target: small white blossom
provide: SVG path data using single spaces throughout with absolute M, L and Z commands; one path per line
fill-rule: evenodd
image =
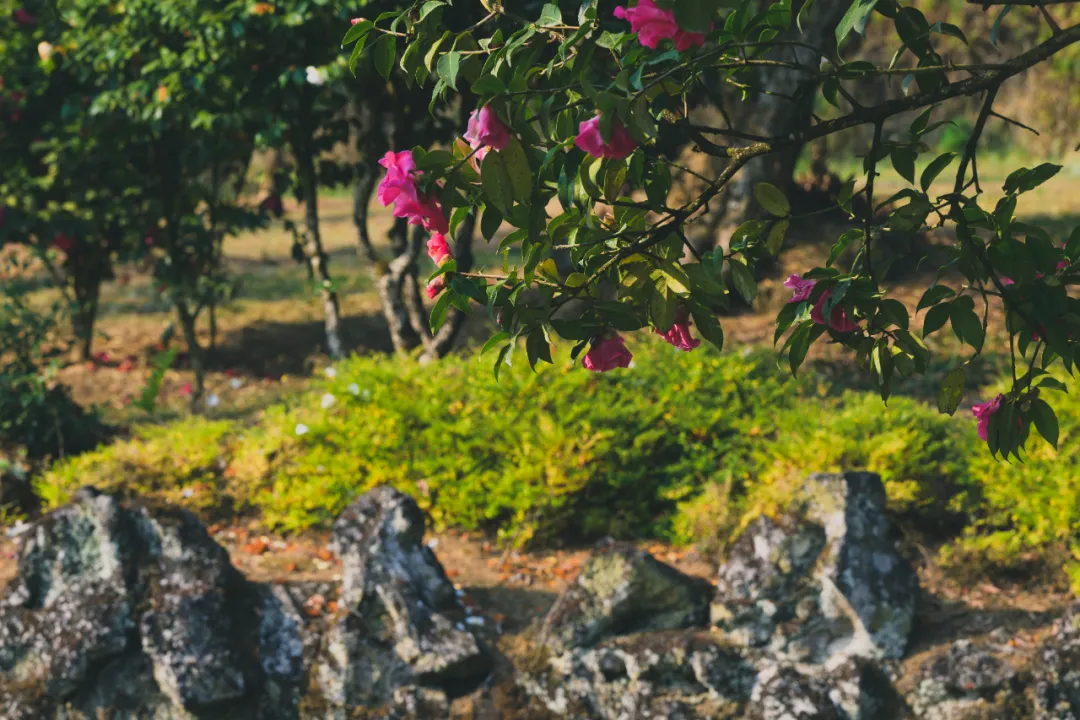
M 360 393 L 360 389 L 357 383 L 353 383 L 348 386 L 348 391 L 355 396 L 358 396 Z
M 332 367 L 328 367 L 323 371 L 326 377 L 331 379 L 336 377 L 337 373 L 336 369 Z
M 327 393 L 322 396 L 321 401 L 321 407 L 325 410 L 330 408 L 335 404 L 336 400 L 335 396 L 329 393 Z
M 296 424 L 295 431 L 296 435 L 301 436 L 307 434 L 309 431 L 309 427 L 302 423 Z
M 209 408 L 213 408 L 217 407 L 220 403 L 220 397 L 215 393 L 211 393 L 206 399 L 206 406 Z
M 306 69 L 306 79 L 309 84 L 320 86 L 326 83 L 326 78 L 321 70 L 313 66 L 308 66 Z
M 243 384 L 243 380 L 239 378 L 233 378 L 230 383 L 231 389 L 239 389 Z

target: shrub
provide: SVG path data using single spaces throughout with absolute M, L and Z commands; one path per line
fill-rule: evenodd
M 993 461 L 978 438 L 968 409 L 951 418 L 912 398 L 894 397 L 886 407 L 875 394 L 849 391 L 838 394 L 808 374 L 797 381 L 775 367 L 769 354 L 680 353 L 656 342 L 634 347 L 638 365 L 629 371 L 598 375 L 556 364 L 535 374 L 518 363 L 504 369 L 498 384 L 486 364 L 455 357 L 428 367 L 387 358 L 354 358 L 338 364 L 335 378 L 317 382 L 315 392 L 265 410 L 256 424 L 196 419 L 140 431 L 135 438 L 58 464 L 37 482 L 46 504 L 57 505 L 83 483 L 129 490 L 204 512 L 254 514 L 267 526 L 289 532 L 326 527 L 356 495 L 385 482 L 414 495 L 439 528 L 451 526 L 490 533 L 516 545 L 651 535 L 720 548 L 754 515 L 779 511 L 809 472 L 865 468 L 882 474 L 893 513 L 909 526 L 941 532 L 954 543 L 944 550 L 944 560 L 960 567 L 1023 565 L 1033 551 L 1057 558 L 1071 547 L 1080 558 L 1080 452 L 1071 441 L 1080 431 L 1080 400 L 1060 397 L 1061 452 L 1034 441 L 1024 464 Z M 1080 563 L 1069 570 L 1080 578 Z

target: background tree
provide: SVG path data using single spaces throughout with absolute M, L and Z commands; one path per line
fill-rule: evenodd
M 887 67 L 844 57 L 799 29 L 818 13 L 817 28 L 831 26 L 836 7 L 775 2 L 764 8 L 696 0 L 640 0 L 630 7 L 586 1 L 572 19 L 550 2 L 533 18 L 497 3 L 483 22 L 445 37 L 426 26 L 426 18 L 449 5 L 436 0 L 354 25 L 344 40 L 370 50 L 382 68 L 415 57 L 431 58 L 420 79 L 432 88 L 432 103 L 453 102 L 459 85 L 471 87 L 498 131 L 483 149 L 457 144 L 453 151 L 416 149 L 389 165 L 386 178 L 398 213 L 426 226 L 434 216 L 495 212 L 514 228 L 501 247 L 519 250 L 522 260 L 499 277 L 462 272 L 445 249 L 432 250 L 441 267 L 428 283 L 440 296 L 432 311 L 432 327 L 441 327 L 449 307 L 481 302 L 498 325 L 496 371 L 523 339 L 529 362 L 551 361 L 550 342 L 557 336 L 573 342 L 587 369 L 604 371 L 630 364 L 630 355 L 617 332 L 649 327 L 685 351 L 696 346 L 689 324 L 720 348 L 724 334 L 715 312 L 729 303 L 725 276 L 747 303 L 756 296 L 755 263 L 778 253 L 794 215 L 787 195 L 773 183 L 755 181 L 752 191 L 763 217 L 742 223 L 723 246 L 704 254 L 690 244 L 686 230 L 753 160 L 787 157 L 809 142 L 861 126 L 873 128 L 864 163 L 865 182 L 857 191 L 851 182 L 841 191 L 838 205 L 852 215 L 856 193 L 864 199 L 856 226 L 840 236 L 826 265 L 788 279 L 794 297 L 776 319 L 792 371 L 798 370 L 811 344 L 823 337 L 852 351 L 887 400 L 895 377 L 925 372 L 931 352 L 910 328 L 910 312 L 882 286 L 886 268 L 875 267 L 873 245 L 885 233 L 915 233 L 930 225 L 951 227 L 956 237 L 944 266 L 964 278 L 957 286 L 934 282 L 918 305 L 927 312 L 922 335 L 929 335 L 948 323 L 976 357 L 982 353 L 992 300 L 1003 302 L 1014 370 L 1012 391 L 975 410 L 992 453 L 1017 457 L 1033 426 L 1053 445 L 1057 442 L 1057 419 L 1042 393 L 1060 386 L 1045 370 L 1059 359 L 1071 372 L 1080 308 L 1068 291 L 1080 253 L 1080 232 L 1063 248 L 1042 228 L 1016 221 L 1013 213 L 1021 196 L 1054 176 L 1061 166 L 1046 164 L 1015 170 L 1004 183 L 1005 198 L 984 209 L 976 162 L 981 137 L 1002 84 L 1080 41 L 1080 25 L 1062 29 L 1050 17 L 1051 36 L 999 64 L 945 62 L 942 44 L 968 40 L 957 26 L 929 22 L 920 10 L 888 0 L 850 5 L 835 27 L 836 43 L 864 28 L 873 12 L 895 28 L 897 52 Z M 696 124 L 689 115 L 690 98 L 704 74 L 771 108 L 773 91 L 763 69 L 807 76 L 802 91 L 818 87 L 827 103 L 850 97 L 849 83 L 897 75 L 908 91 L 905 96 L 815 116 L 783 132 Z M 659 149 L 663 136 L 689 132 L 698 151 L 725 162 L 699 193 L 682 204 L 669 204 L 672 163 Z M 941 102 L 978 95 L 982 102 L 963 153 L 938 154 L 915 173 Z M 937 402 L 943 412 L 954 413 L 964 393 L 966 365 L 946 377 Z M 873 183 L 886 161 L 911 185 L 881 205 Z M 932 181 L 958 160 L 952 192 L 931 194 Z M 834 266 L 847 246 L 859 248 L 851 268 Z M 885 123 L 912 111 L 901 130 L 885 135 Z M 554 253 L 569 249 L 570 269 L 559 271 Z M 807 47 L 809 55 L 783 53 L 793 47 Z

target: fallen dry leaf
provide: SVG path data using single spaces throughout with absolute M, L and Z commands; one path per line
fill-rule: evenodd
M 318 548 L 315 552 L 315 556 L 319 559 L 325 561 L 329 561 L 333 558 L 333 554 L 329 549 L 325 548 Z
M 256 555 L 260 555 L 266 552 L 269 548 L 269 543 L 267 539 L 261 537 L 253 540 L 244 546 L 244 550 L 249 554 Z

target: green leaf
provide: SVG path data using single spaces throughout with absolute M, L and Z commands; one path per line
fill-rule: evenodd
M 826 267 L 831 267 L 839 258 L 844 251 L 852 242 L 863 239 L 864 231 L 862 228 L 852 228 L 845 232 L 841 236 L 832 247 L 826 263 Z
M 997 47 L 999 34 L 1001 25 L 1005 17 L 1012 9 L 1014 5 L 1006 4 L 999 13 L 992 26 L 990 34 L 990 40 L 991 44 Z
M 766 243 L 766 247 L 771 256 L 777 256 L 782 248 L 783 242 L 790 225 L 790 220 L 784 219 L 774 224 L 767 237 Z
M 938 304 L 946 298 L 952 297 L 956 294 L 951 288 L 941 285 L 933 285 L 925 291 L 917 306 L 916 313 L 924 309 Z
M 737 259 L 727 260 L 732 270 L 732 279 L 737 291 L 748 304 L 752 303 L 757 294 L 757 287 L 750 270 L 743 262 Z
M 904 178 L 910 182 L 914 183 L 915 173 L 915 165 L 916 151 L 911 147 L 898 147 L 893 149 L 890 156 L 894 169 Z
M 482 217 L 481 224 L 481 231 L 484 238 L 489 241 L 492 239 L 501 226 L 504 218 L 503 214 L 493 205 L 486 208 Z
M 764 209 L 773 215 L 781 217 L 787 216 L 790 212 L 790 204 L 783 192 L 772 184 L 763 182 L 757 184 L 754 188 L 754 196 Z
M 1059 425 L 1056 415 L 1050 405 L 1043 400 L 1038 398 L 1033 400 L 1031 404 L 1030 415 L 1040 435 L 1052 446 L 1057 450 L 1059 435 Z
M 497 383 L 499 380 L 500 371 L 508 356 L 513 350 L 513 344 L 508 344 L 501 349 L 496 359 L 493 371 Z
M 457 80 L 460 69 L 462 54 L 455 50 L 440 56 L 436 64 L 436 70 L 439 77 L 452 89 L 457 91 Z
M 855 30 L 858 34 L 863 34 L 870 16 L 879 0 L 853 0 L 851 5 L 836 27 L 835 32 L 836 43 L 838 47 L 851 31 Z
M 946 152 L 930 162 L 924 170 L 920 178 L 920 185 L 923 191 L 926 192 L 940 173 L 948 166 L 957 155 L 955 152 Z
M 708 33 L 711 29 L 717 8 L 717 5 L 709 0 L 676 0 L 674 4 L 674 14 L 676 22 L 683 30 L 695 33 Z
M 799 325 L 793 333 L 789 341 L 789 366 L 793 376 L 797 376 L 797 371 L 805 359 L 807 353 L 812 342 L 811 333 L 814 325 L 810 320 Z
M 1050 376 L 1043 376 L 1036 383 L 1039 388 L 1045 388 L 1067 393 L 1068 391 L 1066 385 L 1060 381 Z
M 719 350 L 723 350 L 724 339 L 724 335 L 722 327 L 716 315 L 703 306 L 697 303 L 692 303 L 690 306 L 691 313 L 694 324 L 701 335 Z
M 497 153 L 502 157 L 509 180 L 511 192 L 514 200 L 522 204 L 528 204 L 532 192 L 533 184 L 532 172 L 526 152 L 517 137 L 511 136 L 506 147 Z
M 511 338 L 509 332 L 501 331 L 493 336 L 485 343 L 480 352 L 480 357 L 481 357 L 496 346 Z
M 374 25 L 371 21 L 363 20 L 350 27 L 342 41 L 343 47 L 357 41 L 371 31 Z
M 623 160 L 610 160 L 607 165 L 604 177 L 603 189 L 604 197 L 610 202 L 618 199 L 621 194 L 627 175 L 627 163 Z
M 508 215 L 513 202 L 513 187 L 501 153 L 495 152 L 489 152 L 485 157 L 481 167 L 481 181 L 483 189 L 491 205 L 501 211 L 504 216 Z
M 653 324 L 660 332 L 665 333 L 670 330 L 676 319 L 680 299 L 679 296 L 667 289 L 666 285 L 662 280 L 650 295 L 649 306 L 650 314 Z
M 965 392 L 967 365 L 962 365 L 948 373 L 943 380 L 937 396 L 937 405 L 939 412 L 952 416 L 957 410 Z
M 427 0 L 421 8 L 419 19 L 422 20 L 428 16 L 432 12 L 438 8 L 446 5 L 447 3 L 442 0 Z
M 950 316 L 951 306 L 947 304 L 933 306 L 927 313 L 923 321 L 922 337 L 924 338 L 940 329 L 948 321 Z
M 909 324 L 909 317 L 906 307 L 900 302 L 894 299 L 883 299 L 878 308 L 879 326 L 883 328 L 889 325 L 894 325 L 906 330 Z
M 537 327 L 527 336 L 526 343 L 527 358 L 531 369 L 535 370 L 536 361 L 542 361 L 552 364 L 552 360 L 550 346 L 545 333 L 542 327 Z
M 374 48 L 374 59 L 376 70 L 384 79 L 388 79 L 395 63 L 397 45 L 395 36 L 387 34 L 383 34 L 379 39 Z
M 430 328 L 432 333 L 436 333 L 445 322 L 451 301 L 452 293 L 448 290 L 444 290 L 435 303 L 432 309 L 430 317 Z
M 983 344 L 985 333 L 981 322 L 973 308 L 973 301 L 969 296 L 965 296 L 950 304 L 950 315 L 953 331 L 960 340 L 972 346 L 976 351 L 980 351 Z
M 500 94 L 506 92 L 507 89 L 504 83 L 494 74 L 486 74 L 478 78 L 473 84 L 471 89 L 474 94 L 483 96 Z
M 652 166 L 646 186 L 646 194 L 653 209 L 659 211 L 666 206 L 667 198 L 672 186 L 669 168 L 661 161 L 657 160 Z
M 561 12 L 558 5 L 553 3 L 548 3 L 543 6 L 540 17 L 538 21 L 538 25 L 546 27 L 551 26 L 557 26 L 562 25 L 563 21 Z
M 1006 193 L 1018 192 L 1023 193 L 1034 189 L 1054 176 L 1061 170 L 1062 166 L 1049 163 L 1044 163 L 1032 169 L 1022 168 L 1017 170 L 1010 174 L 1006 180 L 1003 188 Z
M 691 283 L 689 277 L 680 265 L 673 263 L 662 263 L 657 266 L 657 270 L 661 273 L 665 280 L 668 288 L 673 292 L 682 295 L 687 295 L 690 291 L 689 287 Z

